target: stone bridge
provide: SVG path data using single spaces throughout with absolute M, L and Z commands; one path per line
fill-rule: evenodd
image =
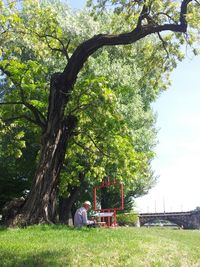
M 200 229 L 200 211 L 189 211 L 187 212 L 174 212 L 154 213 L 143 213 L 139 214 L 139 226 L 142 226 L 147 223 L 150 223 L 156 220 L 165 220 L 175 224 L 185 229 Z

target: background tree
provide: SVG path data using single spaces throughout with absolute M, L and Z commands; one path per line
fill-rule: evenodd
M 119 19 L 113 20 L 111 14 L 110 27 L 112 34 L 108 31 L 104 34 L 100 33 L 84 41 L 85 35 L 80 32 L 80 42 L 76 49 L 71 35 L 67 35 L 60 22 L 60 18 L 51 6 L 35 3 L 35 1 L 24 1 L 20 11 L 16 10 L 14 5 L 4 8 L 1 1 L 1 15 L 2 25 L 1 30 L 2 56 L 0 68 L 9 81 L 12 90 L 9 101 L 17 107 L 23 107 L 18 109 L 22 117 L 41 127 L 41 147 L 38 165 L 30 192 L 24 204 L 19 211 L 17 216 L 9 223 L 37 223 L 42 221 L 51 222 L 55 212 L 55 205 L 58 181 L 59 176 L 65 157 L 65 152 L 73 136 L 75 136 L 79 121 L 78 117 L 67 113 L 68 108 L 77 79 L 89 57 L 104 46 L 125 45 L 134 43 L 156 32 L 164 47 L 168 40 L 169 46 L 169 53 L 175 54 L 179 45 L 178 41 L 173 40 L 173 36 L 162 37 L 160 33 L 164 31 L 176 32 L 176 38 L 183 42 L 183 38 L 179 33 L 186 33 L 189 20 L 192 29 L 197 27 L 199 12 L 197 0 L 191 6 L 188 14 L 188 5 L 193 0 L 183 0 L 179 6 L 168 1 L 158 1 L 111 1 L 117 8 L 113 10 L 119 14 Z M 38 103 L 38 99 L 30 100 L 32 89 L 43 95 L 45 100 L 47 95 L 45 90 L 49 84 L 48 108 Z M 58 65 L 51 68 L 51 57 L 57 58 Z M 128 21 L 127 28 L 119 32 L 123 20 Z M 18 50 L 16 46 L 17 42 L 22 42 L 23 38 L 24 46 Z M 143 86 L 141 94 L 145 95 L 147 87 Z M 60 66 L 63 60 L 67 61 L 65 67 Z M 99 5 L 96 10 L 103 9 L 105 5 Z M 24 51 L 24 57 L 18 56 Z M 102 3 L 97 0 L 97 4 Z M 16 98 L 21 100 L 16 102 Z M 12 116 L 12 120 L 17 119 Z M 105 4 L 109 2 L 104 0 Z
M 5 127 L 11 131 L 3 134 L 6 134 L 6 138 L 4 137 L 0 145 L 0 169 L 1 167 L 0 182 L 1 185 L 0 190 L 0 213 L 5 203 L 17 197 L 26 197 L 32 181 L 32 178 L 36 169 L 36 158 L 39 148 L 35 141 L 31 135 L 31 133 L 26 133 L 26 136 L 23 136 L 23 132 L 18 132 L 19 129 L 12 125 L 9 127 Z M 24 138 L 26 141 L 26 147 L 25 143 Z

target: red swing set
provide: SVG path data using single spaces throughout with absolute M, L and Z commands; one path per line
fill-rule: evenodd
M 100 224 L 107 227 L 113 227 L 117 226 L 116 215 L 117 211 L 125 209 L 124 208 L 124 188 L 123 183 L 119 182 L 118 182 L 115 180 L 114 179 L 111 183 L 108 178 L 107 182 L 106 180 L 102 181 L 101 185 L 97 186 L 96 185 L 93 189 L 94 197 L 94 211 L 95 211 L 99 212 L 97 216 L 100 218 Z M 108 208 L 98 209 L 97 206 L 97 189 L 102 189 L 107 187 L 119 187 L 120 193 L 120 206 L 116 208 Z

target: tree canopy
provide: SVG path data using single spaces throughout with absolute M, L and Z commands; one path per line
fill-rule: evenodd
M 30 193 L 22 209 L 26 220 L 36 222 L 50 218 L 54 212 L 54 203 L 60 171 L 61 177 L 59 185 L 60 193 L 69 197 L 73 188 L 81 185 L 82 179 L 89 187 L 108 176 L 124 181 L 134 196 L 145 193 L 153 185 L 155 178 L 151 169 L 151 161 L 154 156 L 153 148 L 156 142 L 155 115 L 152 111 L 151 104 L 168 85 L 170 72 L 176 67 L 177 61 L 183 58 L 181 47 L 184 42 L 189 43 L 197 54 L 196 44 L 199 37 L 198 33 L 199 3 L 195 1 L 172 2 L 168 1 L 96 1 L 94 5 L 88 0 L 88 10 L 75 12 L 59 1 L 24 1 L 19 7 L 15 2 L 4 4 L 1 0 L 1 30 L 0 34 L 1 52 L 0 68 L 1 72 L 1 129 L 0 134 L 5 148 L 1 155 L 1 159 L 6 159 L 8 151 L 15 158 L 24 158 L 27 168 L 32 160 L 34 167 L 37 162 L 36 173 Z M 50 209 L 47 213 L 43 208 L 30 219 L 31 210 L 40 201 Z M 34 157 L 26 159 L 30 140 L 36 144 L 37 149 L 33 149 Z M 186 32 L 189 24 L 187 35 L 180 34 Z M 107 4 L 113 7 L 107 10 Z M 8 163 L 7 168 L 12 169 Z M 27 174 L 26 179 L 31 177 Z

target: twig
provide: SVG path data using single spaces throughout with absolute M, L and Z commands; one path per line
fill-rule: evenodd
M 20 82 L 15 81 L 12 76 L 10 72 L 5 69 L 1 66 L 0 65 L 0 70 L 9 77 L 12 82 L 15 86 L 19 88 L 20 92 L 21 98 L 22 101 L 15 103 L 20 103 L 25 105 L 33 114 L 35 118 L 35 120 L 32 120 L 31 118 L 32 122 L 33 122 L 38 125 L 43 129 L 45 128 L 46 124 L 46 119 L 42 113 L 35 107 L 26 101 L 23 89 L 22 88 L 21 84 L 23 77 L 23 76 L 21 77 Z M 24 118 L 26 117 L 24 116 L 23 116 Z M 30 120 L 30 118 L 28 119 Z
M 32 123 L 36 124 L 37 125 L 38 125 L 37 122 L 28 116 L 26 115 L 20 115 L 22 116 L 18 116 L 9 118 L 2 118 L 1 117 L 2 121 L 6 122 L 10 122 L 20 119 L 25 119 Z
M 173 19 L 169 14 L 162 12 L 160 12 L 155 14 L 151 17 L 154 18 L 155 18 L 161 15 L 163 15 L 167 17 L 168 17 L 170 23 L 170 21 L 171 21 L 178 25 L 178 22 Z
M 160 33 L 158 31 L 157 35 L 158 34 L 160 40 L 161 40 L 163 47 L 167 54 L 167 58 L 169 58 L 169 53 L 166 47 L 166 43 L 163 39 Z
M 99 151 L 102 155 L 106 156 L 106 157 L 114 159 L 114 158 L 109 155 L 106 153 L 100 148 L 98 146 L 91 136 L 87 134 L 86 134 L 90 140 L 91 140 L 94 145 Z
M 63 53 L 67 59 L 68 62 L 69 60 L 69 59 L 68 50 L 67 52 L 70 43 L 70 39 L 67 43 L 66 48 L 62 40 L 56 36 L 51 35 L 49 34 L 41 35 L 36 32 L 34 33 L 41 38 L 45 38 L 46 41 L 49 48 L 53 51 L 55 51 Z M 56 40 L 61 44 L 62 48 L 62 49 L 51 47 L 51 46 L 48 40 L 48 37 Z

